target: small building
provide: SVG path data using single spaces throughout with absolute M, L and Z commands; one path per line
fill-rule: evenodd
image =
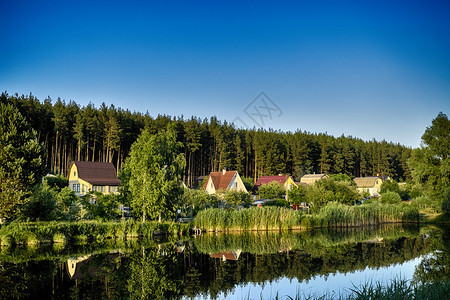
M 203 187 L 209 195 L 215 194 L 219 191 L 234 190 L 240 191 L 247 192 L 247 190 L 244 185 L 237 171 L 226 171 L 225 169 L 221 172 L 211 172 L 204 184 Z
M 295 182 L 293 181 L 292 176 L 279 174 L 280 175 L 272 176 L 261 176 L 257 181 L 255 185 L 255 189 L 257 189 L 263 184 L 268 184 L 272 182 L 277 182 L 281 184 L 285 189 L 287 191 L 292 189 L 292 187 L 297 186 Z
M 121 181 L 117 178 L 115 166 L 112 163 L 102 162 L 74 161 L 71 165 L 68 178 L 70 188 L 75 192 L 77 196 L 82 196 L 92 191 L 97 191 L 105 194 L 114 193 L 118 193 L 118 187 Z
M 379 193 L 381 185 L 383 181 L 382 179 L 377 176 L 371 176 L 367 177 L 357 177 L 352 180 L 356 183 L 357 189 L 358 191 L 362 193 L 368 192 L 371 196 L 379 196 Z
M 302 177 L 300 182 L 301 184 L 310 185 L 315 183 L 316 181 L 327 178 L 327 175 L 325 174 L 307 174 Z

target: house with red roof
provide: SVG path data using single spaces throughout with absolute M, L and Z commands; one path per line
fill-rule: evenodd
M 111 163 L 103 162 L 75 161 L 71 165 L 68 177 L 69 187 L 75 192 L 77 196 L 82 196 L 92 191 L 97 191 L 105 194 L 114 193 L 118 193 L 118 187 L 121 181 L 117 178 L 115 166 Z
M 208 177 L 203 186 L 203 187 L 209 195 L 215 194 L 219 191 L 234 190 L 240 191 L 247 192 L 247 190 L 244 185 L 237 171 L 226 171 L 225 169 L 221 172 L 211 172 Z
M 280 175 L 270 176 L 261 176 L 257 181 L 255 185 L 255 189 L 257 190 L 262 184 L 268 184 L 272 182 L 277 182 L 281 184 L 286 190 L 291 190 L 292 187 L 297 186 L 291 176 L 279 174 Z

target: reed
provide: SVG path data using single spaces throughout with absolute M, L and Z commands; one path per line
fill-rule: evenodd
M 177 235 L 183 232 L 188 232 L 190 224 L 180 224 L 173 222 L 148 222 L 144 223 L 136 221 L 130 220 L 121 222 L 101 222 L 93 221 L 71 222 L 41 222 L 13 223 L 0 227 L 0 245 L 5 246 L 9 246 L 21 244 L 53 243 L 59 243 L 68 241 L 78 243 L 84 243 L 89 240 L 103 241 L 107 239 L 125 239 L 133 237 L 150 237 L 156 233 L 163 234 Z
M 194 226 L 201 228 L 207 231 L 235 231 L 258 230 L 282 230 L 299 229 L 301 225 L 302 212 L 296 211 L 281 207 L 268 207 L 254 208 L 245 209 L 237 211 L 238 210 L 209 209 L 199 212 L 194 221 Z
M 416 207 L 403 203 L 395 205 L 389 204 L 372 203 L 368 205 L 354 206 L 350 206 L 334 203 L 330 203 L 319 210 L 318 214 L 309 216 L 310 220 L 309 224 L 312 227 L 349 227 L 364 226 L 391 223 L 418 223 L 420 219 L 419 211 Z

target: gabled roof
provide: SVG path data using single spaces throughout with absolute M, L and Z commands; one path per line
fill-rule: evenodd
M 212 180 L 215 190 L 223 190 L 227 189 L 227 188 L 231 182 L 231 181 L 237 172 L 238 171 L 228 171 L 224 172 L 211 172 L 209 176 Z M 203 189 L 206 189 L 209 180 L 208 178 L 203 185 Z
M 279 183 L 283 186 L 290 176 L 288 175 L 276 175 L 274 176 L 261 176 L 257 181 L 255 185 L 257 188 L 263 184 L 267 184 L 274 181 Z
M 301 178 L 304 179 L 320 179 L 324 177 L 325 176 L 327 175 L 325 174 L 306 174 Z
M 77 161 L 73 162 L 77 168 L 78 178 L 83 180 L 91 184 L 96 185 L 107 185 L 116 186 L 120 184 L 120 180 L 116 177 L 116 169 L 112 163 L 102 162 Z
M 380 178 L 375 176 L 372 176 L 368 177 L 357 177 L 353 179 L 356 184 L 357 187 L 360 188 L 369 188 L 374 186 L 375 185 L 375 181 Z
M 241 253 L 241 250 L 236 250 L 238 251 L 226 251 L 218 253 L 210 254 L 210 257 L 215 258 L 219 258 L 224 260 L 231 260 L 236 261 L 238 260 Z

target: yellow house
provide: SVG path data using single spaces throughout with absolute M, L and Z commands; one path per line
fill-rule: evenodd
M 372 196 L 378 196 L 379 194 L 380 188 L 383 181 L 382 179 L 376 176 L 371 176 L 369 177 L 357 177 L 353 179 L 356 184 L 357 188 L 358 191 L 362 193 L 367 192 Z
M 202 189 L 205 189 L 207 193 L 211 195 L 216 193 L 217 191 L 234 190 L 240 191 L 247 192 L 247 190 L 244 185 L 237 171 L 226 171 L 225 169 L 221 172 L 211 172 L 204 184 Z
M 68 179 L 70 188 L 75 192 L 77 196 L 82 196 L 92 191 L 97 191 L 105 194 L 114 193 L 118 193 L 118 188 L 120 181 L 116 175 L 116 169 L 112 163 L 100 162 L 76 161 L 71 164 Z

